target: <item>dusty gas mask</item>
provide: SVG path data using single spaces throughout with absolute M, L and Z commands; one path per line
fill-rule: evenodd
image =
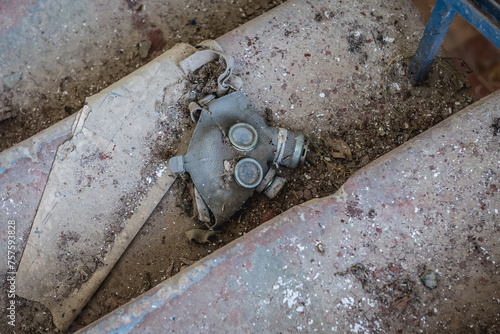
M 222 223 L 234 214 L 252 194 L 255 189 L 271 198 L 275 196 L 285 183 L 285 179 L 276 175 L 276 169 L 279 165 L 294 169 L 305 159 L 308 145 L 307 139 L 302 133 L 292 132 L 282 128 L 270 128 L 242 92 L 235 92 L 216 99 L 211 95 L 199 102 L 202 106 L 195 104 L 190 104 L 191 114 L 199 112 L 199 118 L 188 148 L 186 155 L 173 157 L 169 162 L 171 171 L 175 173 L 189 172 L 194 184 L 194 192 L 199 218 L 212 228 Z

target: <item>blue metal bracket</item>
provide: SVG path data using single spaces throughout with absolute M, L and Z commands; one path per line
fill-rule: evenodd
M 473 0 L 485 13 L 477 9 L 472 3 L 467 0 L 437 0 L 437 1 L 413 59 L 410 65 L 409 71 L 410 75 L 414 82 L 418 83 L 424 79 L 428 73 L 432 65 L 456 12 L 470 23 L 491 42 L 500 50 L 500 29 L 497 24 L 500 22 L 500 6 L 493 0 Z

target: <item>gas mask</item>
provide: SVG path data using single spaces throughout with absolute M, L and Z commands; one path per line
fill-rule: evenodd
M 199 219 L 212 229 L 225 221 L 238 211 L 255 190 L 273 198 L 284 185 L 285 179 L 276 175 L 276 169 L 280 166 L 295 168 L 304 160 L 307 153 L 308 141 L 302 133 L 287 131 L 286 129 L 269 127 L 244 94 L 238 91 L 218 98 L 210 94 L 198 103 L 190 103 L 191 116 L 199 112 L 199 117 L 186 154 L 170 158 L 169 165 L 173 173 L 189 173 L 194 184 L 194 195 Z

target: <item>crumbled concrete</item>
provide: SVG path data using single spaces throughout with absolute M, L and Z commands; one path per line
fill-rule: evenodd
M 21 72 L 17 72 L 5 77 L 2 79 L 6 86 L 11 89 L 21 80 Z
M 141 41 L 138 46 L 139 52 L 140 57 L 143 59 L 147 58 L 149 54 L 150 49 L 152 45 L 152 42 L 148 40 L 144 41 Z
M 437 276 L 435 272 L 430 270 L 428 270 L 424 272 L 420 277 L 421 282 L 423 283 L 425 287 L 431 290 L 437 288 L 438 284 L 438 280 Z
M 372 163 L 352 176 L 335 195 L 311 201 L 287 211 L 154 288 L 141 298 L 126 305 L 79 333 L 109 332 L 119 329 L 129 333 L 170 332 L 182 333 L 203 332 L 210 333 L 229 332 L 237 328 L 241 332 L 299 332 L 412 333 L 465 332 L 470 333 L 495 332 L 499 331 L 500 251 L 498 244 L 500 230 L 498 225 L 500 194 L 497 174 L 500 143 L 491 126 L 492 120 L 500 115 L 500 91 L 466 109 Z M 418 282 L 423 270 L 424 285 Z

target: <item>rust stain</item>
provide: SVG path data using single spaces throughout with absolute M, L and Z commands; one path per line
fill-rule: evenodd
M 163 31 L 160 29 L 155 29 L 148 34 L 148 39 L 152 42 L 150 50 L 152 52 L 161 50 L 166 44 L 166 41 L 164 37 Z

